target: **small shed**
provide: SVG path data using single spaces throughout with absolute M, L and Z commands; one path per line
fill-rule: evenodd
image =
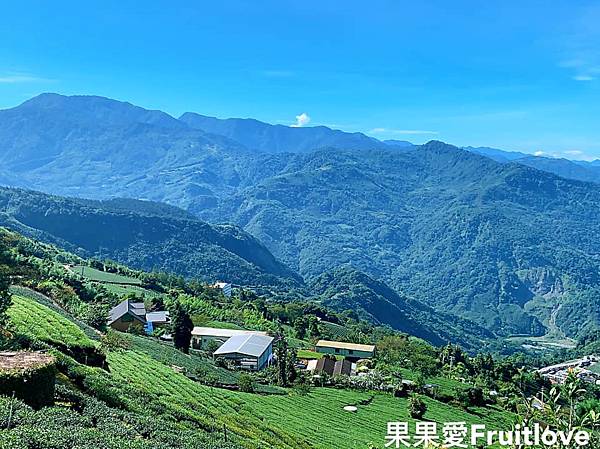
M 352 372 L 352 363 L 346 359 L 337 360 L 336 359 L 327 355 L 317 360 L 310 360 L 308 365 L 307 370 L 312 371 L 316 374 L 325 373 L 331 376 L 344 375 L 350 376 Z
M 273 336 L 253 334 L 245 334 L 235 335 L 231 337 L 213 353 L 215 357 L 221 357 L 232 361 L 240 368 L 252 370 L 259 370 L 264 368 L 272 359 L 272 350 Z
M 12 396 L 13 395 L 34 408 L 40 408 L 54 403 L 55 382 L 56 372 L 54 357 L 41 352 L 21 351 L 17 352 L 0 352 L 0 395 Z

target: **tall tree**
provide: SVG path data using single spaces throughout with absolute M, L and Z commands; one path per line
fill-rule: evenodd
M 3 242 L 0 245 L 0 327 L 5 326 L 8 319 L 8 317 L 6 313 L 11 304 L 11 295 L 9 289 L 10 285 L 9 266 L 11 259 L 10 255 Z
M 171 331 L 173 338 L 175 348 L 185 353 L 189 353 L 189 350 L 192 336 L 192 332 L 194 325 L 188 313 L 184 309 L 178 301 L 176 301 L 173 306 L 171 312 Z
M 288 344 L 283 332 L 283 328 L 279 327 L 275 340 L 276 343 L 275 350 L 277 373 L 277 379 L 279 385 L 284 387 L 288 385 Z

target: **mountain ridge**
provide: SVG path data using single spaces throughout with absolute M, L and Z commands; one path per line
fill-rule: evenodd
M 230 225 L 210 225 L 182 211 L 177 215 L 173 214 L 174 207 L 128 200 L 121 207 L 116 200 L 107 201 L 108 207 L 104 206 L 105 202 L 66 198 L 13 188 L 0 188 L 0 224 L 21 233 L 38 238 L 49 243 L 55 243 L 82 256 L 114 259 L 119 262 L 127 262 L 140 269 L 169 271 L 190 277 L 198 277 L 213 281 L 225 279 L 235 283 L 254 283 L 258 280 L 275 285 L 284 282 L 300 284 L 302 279 L 282 264 L 259 242 L 237 227 Z M 132 204 L 144 206 L 140 212 L 131 209 Z
M 273 255 L 308 281 L 347 262 L 441 312 L 464 316 L 503 336 L 518 333 L 543 334 L 555 302 L 564 303 L 557 318 L 565 333 L 572 337 L 600 322 L 597 315 L 598 263 L 594 255 L 600 252 L 594 236 L 600 234 L 599 185 L 570 180 L 517 163 L 498 163 L 490 158 L 435 141 L 401 150 L 386 145 L 369 149 L 327 147 L 309 151 L 267 153 L 254 150 L 234 140 L 185 125 L 157 126 L 139 109 L 105 118 L 106 108 L 91 107 L 108 124 L 127 118 L 123 126 L 106 126 L 89 119 L 80 127 L 72 128 L 71 109 L 59 115 L 41 111 L 44 120 L 36 120 L 37 115 L 25 114 L 25 121 L 6 120 L 5 110 L 0 112 L 0 158 L 4 160 L 29 153 L 41 155 L 45 135 L 53 151 L 61 151 L 56 158 L 26 169 L 5 163 L 3 182 L 64 195 L 102 199 L 126 196 L 178 205 L 206 222 L 236 224 L 263 242 Z M 557 298 L 535 286 L 548 277 L 555 277 L 563 288 Z M 578 323 L 577 305 L 588 312 L 584 324 Z M 115 108 L 129 110 L 128 104 L 118 103 Z M 6 149 L 22 148 L 15 155 Z

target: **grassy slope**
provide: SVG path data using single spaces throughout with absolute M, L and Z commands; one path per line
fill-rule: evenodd
M 72 271 L 76 274 L 82 276 L 92 281 L 105 282 L 109 282 L 127 284 L 134 284 L 141 285 L 141 280 L 132 277 L 124 276 L 119 274 L 107 272 L 102 271 L 88 266 L 82 265 L 77 265 L 72 268 Z
M 205 416 L 212 416 L 219 422 L 226 422 L 228 427 L 250 438 L 265 438 L 265 427 L 270 428 L 279 436 L 284 448 L 289 438 L 294 440 L 305 439 L 304 445 L 297 441 L 298 447 L 312 447 L 326 449 L 352 449 L 366 446 L 370 443 L 378 445 L 384 440 L 387 421 L 414 421 L 408 416 L 406 399 L 394 398 L 388 394 L 358 392 L 325 388 L 315 388 L 307 395 L 290 394 L 265 396 L 215 389 L 197 384 L 141 353 L 129 351 L 109 354 L 109 362 L 114 375 L 136 387 L 163 396 L 164 400 L 175 403 L 188 410 L 202 410 Z M 509 426 L 510 415 L 496 408 L 476 409 L 472 413 L 426 398 L 429 409 L 425 418 L 440 423 L 463 420 L 469 423 L 484 423 L 493 428 L 505 428 Z M 367 401 L 372 397 L 372 401 L 368 405 L 360 406 L 356 414 L 343 411 L 343 406 L 358 404 L 362 401 Z
M 91 348 L 96 347 L 96 343 L 87 336 L 80 327 L 68 319 L 47 307 L 37 302 L 32 299 L 17 295 L 13 295 L 13 303 L 8 312 L 11 321 L 19 332 L 48 343 L 63 344 L 69 347 Z
M 244 393 L 204 386 L 175 371 L 171 365 L 185 365 L 192 368 L 196 365 L 192 356 L 182 356 L 191 359 L 184 363 L 173 350 L 151 339 L 130 336 L 132 344 L 130 350 L 109 352 L 110 378 L 131 391 L 153 397 L 168 410 L 175 409 L 187 419 L 197 423 L 199 429 L 222 429 L 224 424 L 232 436 L 246 447 L 254 449 L 280 448 L 285 449 L 351 449 L 383 444 L 387 421 L 413 421 L 407 415 L 407 400 L 380 393 L 370 393 L 324 388 L 315 388 L 304 396 L 290 391 L 283 395 L 264 395 Z M 16 296 L 10 314 L 19 330 L 27 330 L 39 338 L 49 341 L 58 340 L 80 345 L 94 344 L 75 323 L 31 299 Z M 493 428 L 507 428 L 510 415 L 494 408 L 477 409 L 470 413 L 431 399 L 426 399 L 429 408 L 425 418 L 439 423 L 461 420 L 471 423 L 484 423 Z M 345 405 L 359 405 L 357 414 L 343 411 Z

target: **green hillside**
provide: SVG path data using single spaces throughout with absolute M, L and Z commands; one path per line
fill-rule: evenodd
M 156 270 L 175 272 L 181 275 L 215 281 L 221 279 L 238 283 L 275 285 L 288 282 L 292 284 L 299 282 L 299 277 L 282 264 L 258 241 L 238 228 L 229 225 L 213 226 L 187 215 L 182 210 L 179 214 L 167 213 L 169 207 L 152 203 L 125 201 L 126 206 L 118 207 L 119 201 L 97 202 L 62 198 L 24 190 L 1 188 L 0 193 L 0 224 L 22 233 L 63 247 L 82 256 L 116 260 L 147 271 Z
M 93 341 L 75 324 L 49 308 L 29 298 L 13 295 L 11 308 L 9 308 L 8 313 L 12 323 L 18 332 L 28 335 L 43 342 L 51 344 L 65 345 L 70 348 L 95 348 L 98 344 Z
M 339 311 L 352 311 L 365 320 L 380 324 L 384 324 L 411 335 L 419 337 L 439 346 L 451 341 L 457 342 L 468 348 L 477 348 L 487 339 L 492 338 L 493 334 L 484 328 L 471 321 L 443 314 L 424 304 L 407 297 L 396 292 L 383 283 L 376 281 L 363 273 L 349 267 L 343 267 L 324 274 L 315 279 L 311 285 L 314 292 L 319 295 L 323 304 Z
M 154 203 L 125 200 L 75 202 L 26 193 L 2 192 L 0 205 L 7 213 L 0 222 L 15 229 L 62 245 L 83 255 L 114 259 L 145 270 L 163 269 L 189 277 L 222 278 L 244 284 L 277 284 L 291 282 L 309 281 L 342 265 L 350 265 L 396 290 L 443 313 L 468 319 L 499 336 L 557 334 L 561 338 L 578 338 L 599 327 L 598 300 L 600 289 L 599 260 L 600 187 L 596 184 L 570 180 L 516 163 L 502 163 L 438 142 L 406 147 L 388 146 L 359 134 L 340 133 L 321 127 L 299 129 L 273 126 L 251 120 L 221 120 L 187 114 L 181 121 L 159 111 L 151 111 L 107 98 L 45 94 L 0 113 L 0 134 L 5 165 L 0 178 L 7 185 L 35 188 L 48 192 L 102 199 L 121 197 L 141 198 L 180 206 L 185 212 Z M 212 226 L 192 219 L 191 214 L 211 223 L 233 223 L 249 233 L 232 226 Z M 211 135 L 201 128 L 210 125 Z
M 266 244 L 276 255 L 306 278 L 311 279 L 341 265 L 351 265 L 397 290 L 438 310 L 472 320 L 501 336 L 516 334 L 543 335 L 547 330 L 552 312 L 561 303 L 555 322 L 567 336 L 577 337 L 599 326 L 597 297 L 600 290 L 599 263 L 594 255 L 600 252 L 596 235 L 600 235 L 600 190 L 598 185 L 572 181 L 516 164 L 502 164 L 439 142 L 432 142 L 409 151 L 325 151 L 289 156 L 284 167 L 253 185 L 238 191 L 234 198 L 223 198 L 216 208 L 189 208 L 207 220 L 232 219 Z M 271 156 L 273 163 L 261 162 L 271 168 L 282 156 Z
M 115 271 L 111 275 L 97 268 L 85 279 L 64 266 L 100 266 L 98 261 L 86 261 L 57 248 L 5 230 L 0 231 L 0 304 L 5 304 L 8 279 L 15 281 L 6 323 L 0 330 L 0 349 L 42 351 L 56 358 L 55 404 L 36 410 L 29 408 L 26 396 L 0 395 L 0 449 L 122 448 L 145 449 L 202 448 L 215 449 L 348 449 L 376 447 L 383 445 L 388 421 L 416 421 L 484 423 L 491 429 L 508 429 L 526 409 L 524 398 L 535 394 L 550 385 L 531 371 L 543 359 L 523 357 L 494 358 L 489 354 L 468 354 L 455 344 L 437 348 L 418 338 L 397 332 L 311 300 L 281 301 L 277 296 L 261 298 L 246 290 L 228 298 L 204 283 L 180 281 L 174 284 L 168 275 L 154 277 L 153 288 L 167 292 L 158 297 L 144 298 L 149 306 L 162 301 L 167 309 L 176 305 L 200 323 L 215 322 L 272 332 L 276 337 L 275 351 L 283 361 L 256 373 L 241 372 L 206 352 L 192 349 L 187 354 L 153 336 L 137 335 L 135 328 L 126 333 L 104 329 L 104 314 L 100 320 L 89 313 L 124 298 L 103 288 L 101 280 L 129 281 L 153 276 L 114 263 L 104 267 Z M 361 366 L 362 376 L 314 376 L 296 367 L 296 356 L 315 356 L 310 350 L 317 339 L 340 335 L 343 328 L 345 340 L 376 344 L 376 357 Z M 338 275 L 345 283 L 335 289 L 370 293 L 377 301 L 394 300 L 384 285 L 351 270 Z M 587 408 L 578 406 L 575 416 L 582 422 L 589 418 Z M 594 401 L 595 391 L 582 390 L 580 401 Z M 343 409 L 347 406 L 357 406 L 355 413 Z M 417 406 L 425 415 L 414 415 Z M 18 378 L 28 374 L 10 373 Z M 409 302 L 403 306 L 410 312 Z

